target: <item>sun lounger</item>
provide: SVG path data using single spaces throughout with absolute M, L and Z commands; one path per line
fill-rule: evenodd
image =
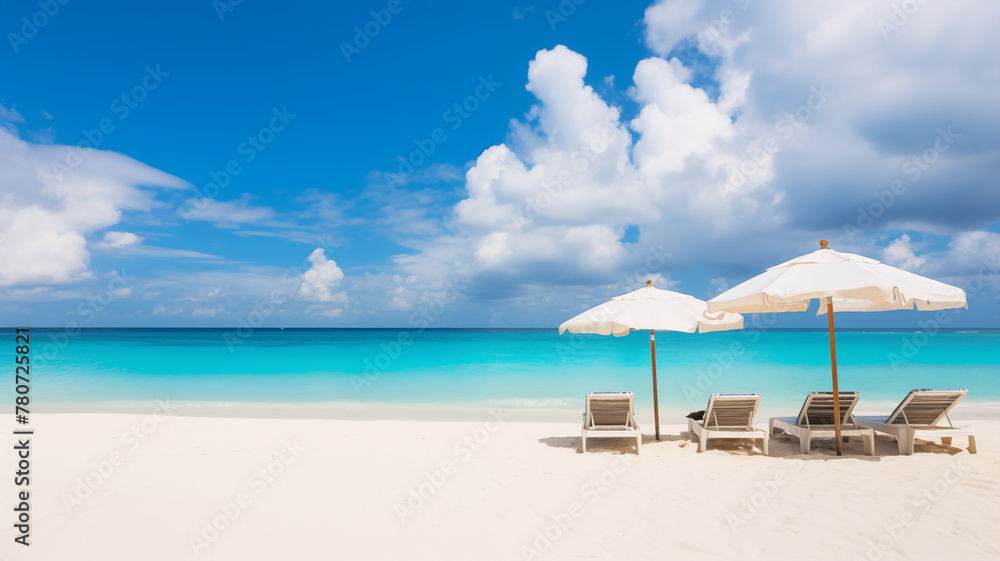
M 624 437 L 636 439 L 636 453 L 639 453 L 642 437 L 634 417 L 633 396 L 631 392 L 591 392 L 586 397 L 586 408 L 582 432 L 582 449 L 585 454 L 587 438 Z
M 974 430 L 967 427 L 954 427 L 947 413 L 969 393 L 966 389 L 918 389 L 910 392 L 889 416 L 862 416 L 857 419 L 858 424 L 897 439 L 899 455 L 912 455 L 914 450 L 914 438 L 932 440 L 939 437 L 943 445 L 950 446 L 953 436 L 964 436 L 968 438 L 968 451 L 973 454 L 977 453 Z M 942 419 L 947 420 L 947 426 L 938 425 Z
M 778 417 L 769 419 L 769 435 L 774 436 L 777 429 L 798 437 L 800 445 L 800 453 L 805 454 L 810 452 L 812 438 L 836 438 L 833 392 L 811 392 L 806 399 L 798 417 Z M 865 455 L 874 455 L 874 433 L 872 429 L 860 427 L 854 418 L 853 411 L 860 397 L 859 392 L 839 392 L 841 420 L 841 438 L 862 437 Z
M 755 428 L 753 422 L 760 400 L 760 393 L 745 393 L 743 394 L 715 394 L 711 395 L 702 420 L 688 419 L 689 430 L 694 433 L 698 440 L 698 452 L 703 452 L 707 449 L 708 441 L 712 439 L 724 438 L 751 439 L 762 439 L 762 451 L 766 456 L 768 452 L 768 436 L 766 432 Z

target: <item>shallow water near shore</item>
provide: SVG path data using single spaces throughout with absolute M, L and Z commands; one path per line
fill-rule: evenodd
M 226 329 L 92 329 L 69 333 L 61 329 L 33 328 L 32 335 L 32 404 L 52 410 L 140 410 L 149 402 L 169 399 L 210 415 L 255 408 L 282 416 L 310 416 L 325 408 L 349 417 L 394 410 L 419 416 L 421 410 L 446 417 L 448 408 L 473 410 L 497 406 L 548 419 L 553 411 L 577 409 L 588 390 L 633 390 L 639 411 L 651 410 L 652 390 L 648 334 L 637 331 L 623 338 L 559 334 L 554 330 L 435 329 L 431 330 L 361 329 L 257 329 L 246 337 Z M 830 359 L 827 332 L 820 330 L 749 330 L 706 334 L 656 333 L 660 415 L 702 408 L 709 394 L 717 392 L 761 392 L 763 410 L 796 409 L 808 391 L 830 391 Z M 993 410 L 1000 401 L 1000 330 L 961 330 L 930 332 L 895 330 L 844 330 L 836 333 L 841 389 L 863 392 L 859 411 L 878 412 L 895 404 L 912 388 L 966 388 L 971 391 L 961 410 Z M 0 360 L 13 361 L 13 346 L 0 348 Z

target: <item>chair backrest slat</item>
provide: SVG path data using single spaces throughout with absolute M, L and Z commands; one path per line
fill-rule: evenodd
M 910 392 L 892 413 L 887 421 L 888 424 L 919 426 L 933 426 L 940 422 L 953 407 L 967 395 L 968 389 L 915 389 Z
M 594 428 L 609 427 L 628 427 L 633 425 L 633 402 L 631 392 L 592 392 L 587 395 L 586 402 L 587 425 Z
M 835 425 L 834 392 L 812 392 L 807 397 L 797 419 L 797 424 L 801 426 L 830 426 Z M 847 424 L 860 397 L 860 392 L 839 392 L 841 424 Z
M 760 399 L 760 394 L 712 394 L 705 412 L 704 421 L 706 428 L 738 429 L 753 429 L 753 422 Z

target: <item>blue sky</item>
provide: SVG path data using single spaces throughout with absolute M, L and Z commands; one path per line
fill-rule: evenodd
M 6 40 L 0 51 L 0 235 L 0 309 L 6 325 L 171 326 L 236 326 L 253 318 L 264 326 L 550 326 L 646 280 L 707 299 L 772 265 L 817 248 L 818 239 L 962 287 L 970 292 L 970 310 L 954 312 L 954 326 L 997 326 L 1000 201 L 996 177 L 999 76 L 993 50 L 998 8 L 978 3 L 822 6 L 740 0 L 639 3 L 480 2 L 448 5 L 402 2 L 230 4 L 215 2 L 60 4 L 14 1 L 0 7 Z M 843 325 L 915 325 L 921 314 L 844 314 Z M 781 326 L 823 326 L 813 314 L 784 314 Z

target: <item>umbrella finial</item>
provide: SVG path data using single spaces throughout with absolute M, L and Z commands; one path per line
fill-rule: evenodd
M 653 283 L 653 281 L 647 279 L 646 282 L 647 287 L 651 287 Z
M 823 239 L 821 240 L 820 241 L 820 245 L 821 249 L 829 249 L 828 246 L 828 240 Z

